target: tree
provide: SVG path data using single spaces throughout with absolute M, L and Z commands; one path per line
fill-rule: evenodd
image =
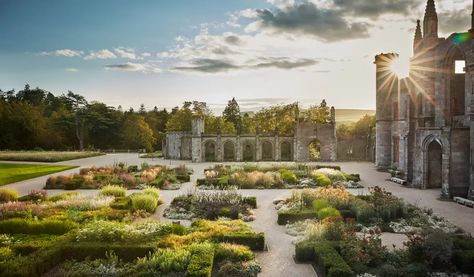
M 234 135 L 236 134 L 236 130 L 233 123 L 225 121 L 222 117 L 211 116 L 207 116 L 205 119 L 205 133 L 210 134 L 219 134 Z
M 319 105 L 312 106 L 307 110 L 302 113 L 303 120 L 318 123 L 327 123 L 331 122 L 331 118 L 330 109 L 327 104 L 325 100 L 322 100 L 321 104 Z
M 143 116 L 135 115 L 129 115 L 125 121 L 122 127 L 121 132 L 121 136 L 123 144 L 128 146 L 132 148 L 142 149 L 143 148 L 148 152 L 153 152 L 153 146 L 156 140 L 153 135 L 153 131 L 145 121 Z
M 88 104 L 84 97 L 78 94 L 74 94 L 72 91 L 68 91 L 67 97 L 71 104 L 75 115 L 75 123 L 76 137 L 79 142 L 79 150 L 83 151 L 84 147 L 84 140 L 85 126 L 87 114 L 86 112 L 87 110 L 86 106 Z
M 231 98 L 233 99 L 229 101 L 227 106 L 226 107 L 223 112 L 223 117 L 226 122 L 228 122 L 232 123 L 239 134 L 242 132 L 242 120 L 240 112 L 240 108 L 235 98 Z

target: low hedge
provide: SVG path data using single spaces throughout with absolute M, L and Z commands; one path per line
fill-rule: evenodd
M 466 250 L 464 251 L 455 251 L 453 255 L 452 261 L 453 263 L 460 272 L 468 274 L 474 274 L 474 250 Z
M 43 234 L 60 235 L 64 234 L 77 227 L 78 225 L 72 221 L 64 220 L 31 220 L 16 218 L 0 221 L 0 233 L 11 234 Z
M 211 244 L 203 244 L 192 247 L 192 255 L 186 271 L 186 276 L 193 277 L 211 277 L 212 272 L 213 268 L 214 254 L 214 250 Z
M 283 211 L 279 211 L 278 214 L 278 221 L 277 221 L 279 225 L 286 225 L 286 224 L 304 220 L 309 219 L 316 219 L 317 217 L 317 213 L 313 210 L 287 210 Z
M 316 264 L 317 264 L 326 277 L 353 277 L 354 273 L 351 268 L 334 248 L 330 242 L 324 241 L 316 242 L 314 246 Z
M 256 197 L 252 197 L 254 196 L 250 197 L 244 197 L 243 199 L 243 203 L 246 204 L 255 209 L 257 208 L 257 201 Z
M 80 243 L 71 243 L 67 244 L 62 247 L 62 253 L 63 259 L 83 260 L 88 257 L 94 259 L 105 258 L 107 252 L 113 251 L 120 259 L 126 262 L 130 262 L 134 260 L 139 257 L 144 257 L 155 250 L 155 246 L 152 244 L 111 244 L 92 242 L 82 242 Z
M 130 197 L 118 197 L 114 199 L 116 200 L 109 206 L 113 209 L 122 210 L 128 210 L 130 207 Z
M 308 241 L 300 241 L 295 244 L 295 259 L 299 262 L 312 262 L 315 260 L 315 256 L 314 243 L 306 242 Z
M 228 234 L 216 237 L 214 238 L 219 242 L 225 242 L 243 245 L 247 246 L 252 250 L 254 250 L 263 251 L 265 247 L 265 240 L 264 233 L 237 233 L 233 234 L 232 233 Z
M 190 182 L 190 177 L 191 179 L 190 175 L 186 175 L 180 174 L 181 175 L 176 175 L 176 179 L 181 182 L 183 183 L 184 182 Z

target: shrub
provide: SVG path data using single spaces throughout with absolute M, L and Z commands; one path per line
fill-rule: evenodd
M 158 249 L 153 253 L 144 258 L 139 259 L 134 267 L 134 274 L 141 276 L 145 275 L 150 276 L 160 276 L 164 273 L 177 272 L 184 272 L 188 265 L 191 255 L 189 251 L 185 249 L 167 249 Z
M 242 245 L 248 246 L 252 250 L 263 251 L 265 247 L 265 240 L 264 233 L 242 232 L 229 232 L 229 233 L 222 235 L 215 236 L 215 239 L 220 242 L 224 242 Z
M 97 210 L 102 208 L 107 207 L 116 199 L 112 196 L 98 197 L 92 198 L 85 196 L 77 196 L 65 200 L 61 200 L 54 202 L 53 207 L 67 209 L 74 209 L 83 211 L 90 210 Z
M 322 220 L 328 218 L 340 218 L 341 216 L 340 212 L 336 209 L 331 207 L 328 207 L 320 209 L 317 214 L 319 219 Z
M 326 274 L 324 276 L 331 277 L 350 277 L 354 274 L 351 268 L 331 245 L 329 242 L 323 241 L 317 242 L 314 247 L 315 251 L 315 256 L 316 262 Z
M 293 223 L 299 221 L 307 219 L 313 219 L 317 218 L 317 213 L 313 210 L 285 210 L 283 211 L 279 211 L 278 214 L 278 219 L 277 221 L 279 225 L 285 225 L 289 223 Z
M 15 191 L 10 189 L 0 189 L 0 203 L 5 202 L 9 202 L 14 201 L 19 197 L 18 192 Z
M 321 168 L 312 172 L 314 176 L 316 174 L 321 174 L 326 176 L 327 177 L 332 181 L 330 182 L 337 182 L 346 181 L 345 175 L 340 170 L 336 170 L 331 168 Z
M 151 213 L 154 213 L 158 205 L 158 199 L 156 199 L 153 195 L 140 193 L 136 193 L 136 194 L 131 195 L 130 200 L 131 198 L 131 205 L 132 211 L 136 211 L 141 210 Z
M 23 202 L 9 202 L 7 203 L 0 204 L 0 220 L 11 218 L 28 218 L 37 217 L 41 215 L 42 210 L 42 206 L 34 204 Z
M 314 242 L 305 240 L 301 241 L 300 241 L 295 244 L 295 259 L 299 262 L 313 262 L 315 258 Z
M 319 186 L 328 186 L 332 183 L 330 178 L 323 174 L 319 173 L 316 173 L 312 175 L 313 179 L 318 185 Z
M 472 274 L 474 274 L 474 250 L 466 250 L 464 251 L 456 251 L 454 252 L 452 261 L 456 268 L 463 273 Z
M 193 277 L 211 277 L 213 266 L 214 254 L 214 250 L 212 244 L 206 243 L 202 243 L 200 244 L 196 244 L 191 246 L 190 248 L 192 255 L 186 271 L 186 276 Z
M 78 196 L 80 194 L 77 192 L 67 192 L 63 193 L 52 196 L 49 197 L 48 200 L 54 202 L 61 200 L 65 200 L 70 198 Z
M 254 255 L 252 251 L 250 250 L 248 246 L 234 244 L 228 243 L 220 243 L 216 249 L 215 254 L 215 258 L 220 261 L 229 259 L 235 261 L 249 261 L 253 259 Z
M 47 191 L 45 190 L 31 190 L 30 193 L 26 195 L 19 198 L 18 200 L 23 201 L 29 201 L 38 202 L 43 201 L 47 199 Z
M 297 178 L 295 174 L 287 169 L 280 169 L 279 172 L 283 181 L 284 181 L 289 184 L 295 184 L 297 182 Z
M 149 186 L 145 187 L 142 191 L 142 193 L 146 194 L 151 195 L 157 199 L 157 201 L 160 197 L 160 193 L 159 189 L 152 187 Z
M 322 199 L 317 199 L 313 201 L 312 204 L 313 209 L 317 212 L 324 208 L 329 207 L 329 203 L 326 200 Z
M 425 256 L 428 263 L 432 268 L 441 269 L 446 269 L 450 267 L 452 255 L 453 243 L 449 235 L 440 231 L 434 231 L 427 235 L 424 240 L 423 245 Z
M 121 210 L 128 210 L 131 202 L 129 197 L 117 197 L 119 198 L 115 198 L 114 202 L 110 204 L 110 207 L 114 209 Z
M 0 263 L 9 259 L 14 255 L 13 251 L 8 247 L 0 247 Z
M 115 185 L 109 185 L 102 187 L 102 188 L 99 194 L 101 196 L 108 196 L 121 197 L 125 197 L 126 195 L 126 191 L 123 187 Z
M 30 220 L 15 218 L 16 219 L 11 219 L 0 221 L 0 233 L 13 234 L 31 234 L 35 235 L 40 234 L 54 234 L 59 235 L 64 234 L 68 232 L 72 229 L 77 227 L 77 224 L 70 221 L 64 220 L 53 220 L 51 219 L 35 221 L 36 220 Z
M 243 197 L 243 200 L 242 200 L 244 204 L 246 204 L 255 209 L 257 208 L 257 201 L 256 197 L 250 196 L 246 197 Z

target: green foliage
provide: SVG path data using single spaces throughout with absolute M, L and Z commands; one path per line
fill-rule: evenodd
M 324 270 L 326 274 L 325 276 L 332 277 L 350 277 L 354 274 L 351 268 L 331 245 L 330 243 L 323 241 L 318 242 L 314 245 L 316 262 Z
M 43 162 L 58 162 L 79 159 L 97 156 L 103 155 L 103 153 L 86 151 L 81 152 L 71 151 L 0 151 L 0 160 L 7 161 L 20 161 Z
M 331 181 L 326 175 L 319 173 L 313 174 L 313 179 L 318 185 L 319 186 L 326 186 L 331 185 L 332 182 Z
M 456 251 L 454 252 L 452 261 L 456 268 L 463 273 L 470 274 L 474 274 L 474 250 L 465 250 L 463 251 Z
M 240 108 L 235 98 L 232 98 L 228 103 L 223 112 L 223 119 L 227 122 L 233 124 L 234 127 L 238 134 L 242 132 L 242 120 L 240 112 Z
M 317 218 L 317 213 L 313 210 L 285 210 L 283 211 L 279 211 L 278 214 L 278 219 L 277 221 L 279 225 L 285 225 L 289 223 L 293 223 L 299 221 L 307 219 L 313 219 Z
M 153 147 L 156 142 L 156 138 L 154 136 L 153 131 L 145 120 L 143 116 L 134 115 L 130 115 L 123 124 L 121 131 L 121 136 L 123 143 L 130 146 L 135 149 L 144 149 L 148 152 L 153 152 Z
M 130 206 L 130 197 L 116 197 L 114 201 L 110 206 L 112 209 L 123 210 L 128 210 Z
M 136 274 L 141 276 L 144 275 L 149 276 L 160 275 L 164 273 L 179 272 L 183 272 L 186 270 L 191 257 L 191 253 L 185 249 L 167 249 L 158 249 L 153 253 L 144 258 L 139 259 L 133 269 Z
M 34 164 L 0 163 L 0 186 L 7 184 L 16 182 L 41 176 L 58 172 L 74 168 L 76 167 L 74 166 L 54 165 Z
M 100 196 L 108 196 L 121 197 L 125 197 L 126 195 L 126 191 L 123 187 L 115 185 L 109 185 L 102 187 L 102 188 L 99 193 Z
M 312 202 L 312 206 L 314 210 L 314 211 L 318 212 L 322 209 L 330 206 L 328 202 L 324 199 L 317 199 Z
M 52 196 L 51 195 L 48 199 L 49 201 L 56 202 L 62 200 L 66 200 L 70 198 L 78 196 L 80 194 L 77 192 L 66 192 L 64 193 L 59 194 Z
M 31 220 L 15 218 L 11 219 L 0 221 L 0 233 L 13 234 L 56 234 L 58 235 L 66 233 L 73 229 L 78 225 L 70 221 L 64 220 L 55 220 L 51 219 L 41 220 Z
M 212 244 L 206 243 L 202 243 L 200 244 L 195 244 L 190 247 L 190 250 L 192 254 L 191 258 L 186 271 L 186 276 L 195 277 L 210 277 L 212 273 L 214 257 L 214 249 Z
M 317 212 L 318 218 L 321 220 L 328 218 L 337 218 L 341 217 L 341 216 L 340 212 L 336 209 L 332 207 L 325 207 L 327 208 L 323 208 Z
M 15 191 L 10 189 L 0 189 L 0 203 L 5 202 L 9 202 L 14 201 L 19 197 L 18 192 Z
M 130 196 L 131 201 L 131 205 L 132 211 L 136 211 L 141 210 L 151 213 L 155 212 L 156 209 L 158 205 L 158 200 L 154 195 L 141 193 L 137 193 Z
M 279 172 L 283 181 L 284 181 L 289 184 L 293 184 L 297 183 L 297 179 L 296 174 L 287 169 L 280 169 Z
M 312 106 L 308 109 L 302 112 L 302 118 L 306 121 L 318 123 L 322 123 L 322 124 L 331 122 L 330 112 L 330 108 L 327 105 L 326 101 L 324 100 L 323 100 L 320 105 L 316 105 Z
M 215 258 L 220 261 L 228 259 L 234 261 L 248 261 L 253 260 L 254 256 L 253 252 L 250 250 L 248 246 L 241 245 L 228 243 L 220 243 L 215 250 Z
M 253 196 L 246 196 L 248 197 L 243 197 L 242 201 L 245 205 L 246 204 L 255 209 L 257 208 L 257 198 Z
M 14 255 L 13 251 L 8 247 L 0 247 L 0 263 L 9 259 L 13 257 Z
M 159 189 L 152 187 L 145 187 L 142 191 L 142 193 L 149 195 L 151 195 L 155 198 L 158 199 L 160 198 L 160 193 Z

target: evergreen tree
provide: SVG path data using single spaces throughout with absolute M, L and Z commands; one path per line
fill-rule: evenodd
M 242 118 L 240 112 L 240 108 L 235 98 L 231 98 L 233 99 L 229 101 L 227 106 L 226 107 L 223 112 L 223 117 L 226 122 L 229 122 L 233 124 L 236 131 L 240 134 L 242 131 Z

